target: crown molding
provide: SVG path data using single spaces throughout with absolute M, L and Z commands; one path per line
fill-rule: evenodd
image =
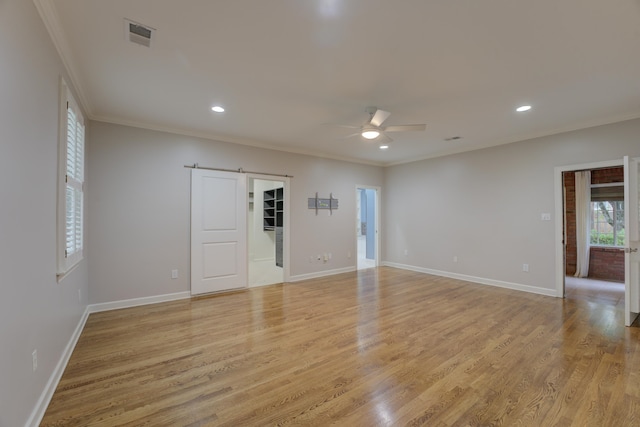
M 235 137 L 227 135 L 222 135 L 206 132 L 196 131 L 161 125 L 147 123 L 139 121 L 133 121 L 115 117 L 95 115 L 88 117 L 94 121 L 108 123 L 149 130 L 199 138 L 214 141 L 249 146 L 264 149 L 290 153 L 352 163 L 361 164 L 370 166 L 383 167 L 384 163 L 370 161 L 342 156 L 335 156 L 317 151 L 304 149 L 293 147 L 284 147 L 279 145 L 266 143 L 261 141 Z
M 520 135 L 512 138 L 501 140 L 469 149 L 453 149 L 433 155 L 429 155 L 418 158 L 402 161 L 392 162 L 383 164 L 384 167 L 388 167 L 406 164 L 435 158 L 458 154 L 465 152 L 479 150 L 492 147 L 531 140 L 571 132 L 585 130 L 591 128 L 624 122 L 626 121 L 640 119 L 640 110 L 632 113 L 595 120 L 586 121 L 546 131 Z
M 36 7 L 62 62 L 64 68 L 68 76 L 68 82 L 71 86 L 79 104 L 84 112 L 86 117 L 92 118 L 92 110 L 91 105 L 82 85 L 81 80 L 78 76 L 76 63 L 64 32 L 62 29 L 57 11 L 54 4 L 53 0 L 33 0 Z

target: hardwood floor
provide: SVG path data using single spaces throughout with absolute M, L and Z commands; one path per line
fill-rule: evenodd
M 566 298 L 575 299 L 580 299 L 611 306 L 619 306 L 622 310 L 624 307 L 624 296 L 625 292 L 624 283 L 605 281 L 594 279 L 577 278 L 569 276 L 565 278 L 565 292 Z
M 623 326 L 623 307 L 579 299 L 558 299 L 389 268 L 379 268 L 291 284 L 254 288 L 246 291 L 95 314 L 91 315 L 43 420 L 42 426 L 203 426 L 326 425 L 371 426 L 421 425 L 436 426 L 640 426 L 640 330 Z

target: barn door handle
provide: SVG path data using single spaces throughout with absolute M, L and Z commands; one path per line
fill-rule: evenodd
M 624 251 L 626 253 L 634 253 L 638 251 L 638 248 L 625 248 Z

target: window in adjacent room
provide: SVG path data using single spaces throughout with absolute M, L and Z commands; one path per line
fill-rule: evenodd
M 624 187 L 619 184 L 613 184 L 592 185 L 591 198 L 591 233 L 590 244 L 593 246 L 601 246 L 624 247 L 625 241 L 624 216 Z
M 61 87 L 61 103 L 59 149 L 60 160 L 59 165 L 58 208 L 58 275 L 61 276 L 68 272 L 82 260 L 84 241 L 83 235 L 84 167 L 84 148 L 85 128 L 83 116 L 66 83 L 62 80 Z

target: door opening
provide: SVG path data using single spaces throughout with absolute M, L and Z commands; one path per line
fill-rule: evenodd
M 375 267 L 378 265 L 378 254 L 379 250 L 378 237 L 378 192 L 377 188 L 369 187 L 357 187 L 356 192 L 356 196 L 357 216 L 356 221 L 357 267 L 358 270 Z
M 584 299 L 609 305 L 622 304 L 624 296 L 624 178 L 622 166 L 563 172 L 564 207 L 565 273 L 565 297 L 575 299 Z
M 629 159 L 625 157 L 624 161 L 611 161 L 555 168 L 556 260 L 556 287 L 558 297 L 578 297 L 582 299 L 594 299 L 600 303 L 616 305 L 624 303 L 625 325 L 629 326 L 640 311 L 640 274 L 636 274 L 633 265 L 638 238 L 638 198 L 637 159 Z M 587 184 L 583 192 L 586 199 L 576 204 L 567 183 L 574 180 L 573 174 L 579 171 L 588 171 L 595 176 L 595 181 L 591 177 L 584 179 Z M 580 255 L 575 255 L 571 239 L 581 233 L 586 246 L 581 262 Z M 570 275 L 573 262 L 588 267 L 589 271 L 585 272 L 581 268 L 575 267 L 586 281 L 584 290 L 580 288 L 579 280 Z M 572 216 L 581 217 L 572 206 L 584 206 L 585 225 L 574 231 L 577 221 L 572 222 Z M 618 281 L 614 283 L 588 280 L 591 275 Z M 614 267 L 613 271 L 602 271 L 603 264 L 605 268 Z M 612 291 L 611 284 L 619 289 Z M 568 294 L 578 291 L 573 295 Z
M 285 182 L 278 180 L 269 180 L 250 177 L 248 184 L 249 199 L 248 208 L 248 263 L 249 287 L 256 287 L 284 282 L 284 245 L 285 223 L 284 219 L 285 211 Z

